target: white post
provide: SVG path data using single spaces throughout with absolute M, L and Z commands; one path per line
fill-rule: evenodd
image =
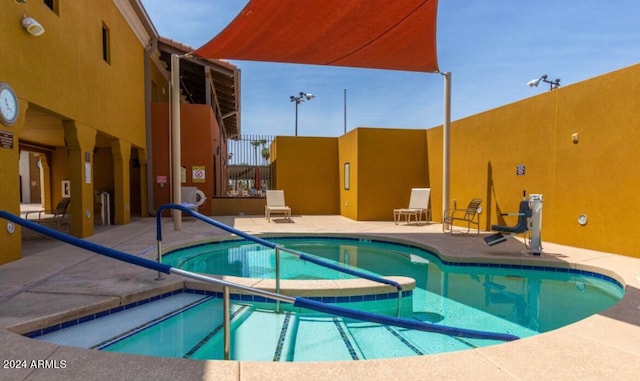
M 181 143 L 180 138 L 181 134 L 180 117 L 180 56 L 172 53 L 171 60 L 171 133 L 172 145 L 171 149 L 172 165 L 172 177 L 173 199 L 173 204 L 181 204 Z M 178 231 L 181 230 L 182 222 L 181 218 L 183 213 L 175 208 L 172 212 L 174 226 L 174 230 Z
M 542 251 L 541 236 L 542 210 L 543 196 L 542 194 L 531 194 L 529 198 L 530 207 L 532 211 L 531 224 L 530 223 L 531 235 L 531 240 L 530 244 L 531 250 L 533 255 L 540 255 Z
M 451 73 L 449 72 L 442 73 L 444 80 L 444 106 L 443 139 L 443 167 L 442 200 L 442 207 L 443 211 L 449 207 L 450 189 L 450 134 L 451 112 Z
M 346 134 L 347 130 L 347 89 L 344 89 L 344 134 Z

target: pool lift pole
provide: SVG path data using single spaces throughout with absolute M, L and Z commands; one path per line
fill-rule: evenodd
M 543 194 L 530 194 L 529 199 L 529 205 L 532 211 L 532 215 L 530 221 L 530 232 L 531 236 L 530 243 L 531 253 L 534 255 L 540 255 L 542 251 L 541 236 L 542 208 L 543 198 Z

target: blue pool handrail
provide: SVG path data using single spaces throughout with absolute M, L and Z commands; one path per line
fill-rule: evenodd
M 400 293 L 402 290 L 402 285 L 395 281 L 356 270 L 340 266 L 313 255 L 294 250 L 288 249 L 275 243 L 247 233 L 234 228 L 209 217 L 205 216 L 182 205 L 176 204 L 164 204 L 158 208 L 156 216 L 156 233 L 158 242 L 162 241 L 162 230 L 161 226 L 162 212 L 169 209 L 175 209 L 180 210 L 190 215 L 195 218 L 250 241 L 272 249 L 278 249 L 285 252 L 296 255 L 302 260 L 308 261 L 315 264 L 354 276 L 392 286 Z
M 47 227 L 16 216 L 0 209 L 0 217 L 17 224 L 35 231 L 39 233 L 83 249 L 121 261 L 149 269 L 169 274 L 179 275 L 188 278 L 222 286 L 225 299 L 224 303 L 228 306 L 228 289 L 231 288 L 262 296 L 274 300 L 290 303 L 295 306 L 344 317 L 376 323 L 413 329 L 428 332 L 440 333 L 452 336 L 503 341 L 510 341 L 519 340 L 517 336 L 509 334 L 481 331 L 440 325 L 431 323 L 380 315 L 327 304 L 300 297 L 292 297 L 231 282 L 184 270 L 126 253 L 71 236 Z M 225 323 L 225 341 L 228 341 L 228 308 L 225 308 L 226 312 Z M 225 352 L 227 352 L 227 344 L 225 344 Z
M 143 258 L 123 253 L 119 251 L 84 240 L 75 237 L 19 217 L 0 209 L 0 217 L 39 233 L 69 244 L 80 248 L 139 266 L 167 274 L 170 274 L 171 266 L 153 261 Z

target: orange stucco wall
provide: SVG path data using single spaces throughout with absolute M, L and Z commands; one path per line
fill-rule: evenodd
M 424 130 L 387 129 L 371 128 L 356 128 L 340 138 L 340 175 L 341 215 L 358 220 L 389 220 L 393 218 L 392 209 L 408 206 L 411 187 L 428 187 L 426 134 Z M 345 189 L 345 166 L 348 162 L 349 172 L 349 189 Z
M 408 206 L 411 187 L 428 187 L 426 140 L 425 130 L 358 128 L 339 138 L 287 137 L 277 137 L 272 150 L 273 160 L 276 167 L 276 188 L 285 190 L 286 200 L 296 214 L 340 214 L 356 220 L 392 220 L 392 209 Z M 349 171 L 349 189 L 345 189 L 345 166 L 348 162 Z
M 640 236 L 633 234 L 637 216 L 634 212 L 635 196 L 640 186 L 640 152 L 634 143 L 640 140 L 640 64 L 623 69 L 535 96 L 453 122 L 451 127 L 450 166 L 450 206 L 465 207 L 472 198 L 482 198 L 481 228 L 488 230 L 493 223 L 512 225 L 514 220 L 499 214 L 516 211 L 523 194 L 544 194 L 542 240 L 640 257 Z M 433 221 L 440 221 L 442 214 L 443 133 L 441 125 L 427 130 L 409 130 L 358 128 L 338 138 L 337 160 L 333 158 L 335 151 L 312 143 L 314 138 L 278 138 L 274 150 L 278 155 L 277 187 L 288 188 L 287 197 L 300 205 L 307 203 L 319 205 L 315 200 L 316 185 L 312 185 L 306 175 L 299 175 L 310 159 L 316 167 L 335 168 L 340 215 L 357 220 L 392 220 L 391 209 L 407 205 L 411 187 L 430 187 Z M 344 189 L 344 163 L 349 163 L 349 189 Z M 586 225 L 579 225 L 578 217 L 583 214 L 589 218 Z M 525 169 L 524 175 L 518 175 L 516 169 L 521 164 Z M 331 213 L 330 208 L 320 208 L 315 212 Z M 320 187 L 328 193 L 330 186 L 324 182 Z M 313 151 L 313 158 L 323 157 L 322 161 L 306 158 Z
M 218 162 L 216 158 L 216 151 L 219 144 L 219 130 L 210 106 L 193 104 L 181 104 L 181 162 L 186 171 L 185 181 L 182 186 L 195 186 L 204 193 L 208 200 L 199 208 L 199 212 L 209 216 L 213 213 L 210 200 L 214 187 L 214 163 Z M 153 208 L 157 209 L 160 205 L 171 202 L 171 168 L 169 158 L 170 151 L 169 128 L 169 103 L 152 103 L 152 127 L 153 161 L 152 166 L 154 203 Z M 194 166 L 205 167 L 205 175 L 204 182 L 194 181 L 193 174 Z M 157 180 L 159 176 L 167 177 L 167 183 L 161 186 Z
M 47 147 L 46 178 L 51 183 L 43 184 L 44 194 L 42 198 L 45 208 L 52 208 L 61 198 L 61 179 L 71 180 L 72 194 L 71 211 L 71 233 L 79 238 L 93 234 L 94 200 L 94 180 L 102 174 L 92 167 L 89 174 L 84 162 L 95 163 L 94 151 L 97 136 L 107 146 L 111 140 L 124 147 L 146 148 L 145 107 L 145 49 L 149 41 L 141 41 L 118 5 L 108 0 L 59 2 L 59 12 L 54 12 L 41 1 L 18 2 L 14 1 L 3 1 L 0 14 L 0 82 L 6 82 L 13 88 L 19 99 L 21 114 L 15 126 L 0 126 L 14 136 L 13 148 L 0 149 L 0 162 L 7 165 L 0 175 L 0 209 L 19 214 L 20 203 L 18 162 L 20 141 Z M 14 234 L 0 233 L 3 249 L 0 253 L 0 264 L 19 258 L 21 250 L 21 229 L 17 228 Z M 45 27 L 45 34 L 33 37 L 23 29 L 20 22 L 25 14 L 35 19 Z M 110 62 L 104 62 L 102 55 L 102 25 L 110 29 Z M 127 162 L 114 178 L 128 180 Z M 128 213 L 128 203 L 119 201 L 119 214 Z M 128 216 L 121 216 L 120 221 L 126 222 Z M 121 194 L 130 190 L 118 189 Z
M 392 209 L 408 207 L 411 188 L 419 188 L 428 187 L 426 139 L 426 134 L 424 130 L 357 128 L 357 184 L 357 220 L 390 220 L 393 216 Z
M 339 214 L 338 167 L 338 138 L 306 137 L 286 137 L 278 136 L 275 141 L 271 154 L 271 160 L 275 168 L 275 188 L 285 190 L 285 202 L 291 207 L 293 214 Z
M 473 197 L 481 197 L 483 201 L 482 228 L 488 229 L 492 223 L 514 224 L 514 220 L 504 219 L 499 213 L 516 211 L 523 192 L 544 194 L 542 240 L 574 246 L 619 253 L 639 257 L 640 236 L 631 233 L 637 223 L 633 208 L 637 191 L 640 187 L 640 152 L 634 143 L 640 139 L 640 90 L 640 64 L 626 68 L 491 110 L 452 123 L 451 146 L 451 199 L 456 199 L 458 207 L 463 206 Z M 441 197 L 441 182 L 442 164 L 442 128 L 427 129 L 432 193 L 432 200 L 438 201 Z M 516 176 L 516 166 L 520 164 L 525 165 L 525 175 Z M 582 213 L 588 217 L 587 225 L 579 225 L 578 218 Z M 437 218 L 441 213 L 441 209 L 433 213 Z M 577 134 L 577 142 L 573 142 L 573 134 Z

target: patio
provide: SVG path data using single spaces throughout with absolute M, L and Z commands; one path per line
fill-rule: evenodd
M 134 356 L 59 346 L 35 341 L 14 333 L 61 321 L 73 313 L 81 316 L 162 292 L 182 287 L 186 280 L 172 275 L 158 282 L 154 271 L 138 268 L 43 238 L 23 241 L 23 259 L 0 266 L 0 336 L 4 344 L 0 350 L 4 365 L 0 372 L 0 379 L 46 379 L 50 380 L 93 379 L 164 379 L 269 380 L 326 379 L 368 380 L 373 379 L 476 379 L 480 380 L 547 379 L 634 379 L 640 371 L 640 291 L 640 259 L 543 242 L 544 252 L 540 258 L 522 255 L 523 245 L 514 239 L 495 247 L 487 247 L 480 237 L 453 237 L 442 233 L 440 224 L 421 225 L 355 221 L 339 216 L 318 216 L 294 215 L 291 223 L 268 223 L 263 216 L 221 217 L 217 219 L 238 229 L 253 234 L 270 233 L 277 234 L 296 233 L 349 234 L 385 237 L 428 245 L 444 259 L 521 263 L 531 261 L 538 263 L 564 264 L 609 275 L 626 284 L 626 294 L 622 301 L 608 310 L 561 329 L 511 343 L 466 351 L 402 359 L 323 363 L 279 363 L 202 361 Z M 155 218 L 134 219 L 129 225 L 100 227 L 89 240 L 125 252 L 149 258 L 155 257 Z M 181 231 L 174 231 L 170 219 L 164 219 L 164 248 L 191 242 L 202 241 L 227 234 L 198 221 L 184 220 Z M 42 368 L 12 369 L 7 360 L 59 360 L 51 364 L 65 364 L 63 369 L 46 369 Z

